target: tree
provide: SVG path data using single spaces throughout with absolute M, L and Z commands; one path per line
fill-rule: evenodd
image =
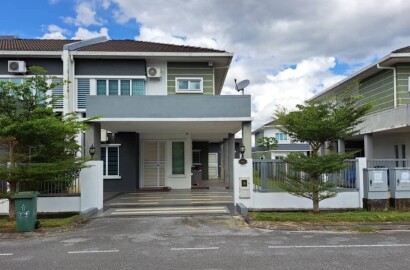
M 273 137 L 261 137 L 263 138 L 259 138 L 258 142 L 258 146 L 265 147 L 267 151 L 275 149 L 277 147 L 277 143 L 278 143 L 277 139 Z
M 86 129 L 86 124 L 79 121 L 73 114 L 59 115 L 53 111 L 52 104 L 61 97 L 54 97 L 50 94 L 52 89 L 65 82 L 53 83 L 47 83 L 53 78 L 46 75 L 46 71 L 38 67 L 33 67 L 28 70 L 34 75 L 20 84 L 6 81 L 0 81 L 0 142 L 6 149 L 7 155 L 2 157 L 2 163 L 0 167 L 0 179 L 8 182 L 10 191 L 1 196 L 9 199 L 10 205 L 9 215 L 10 219 L 15 219 L 15 204 L 12 195 L 17 192 L 20 182 L 57 181 L 72 181 L 80 169 L 84 167 L 84 160 L 75 157 L 81 147 L 77 144 L 76 137 L 78 133 Z
M 362 104 L 360 95 L 353 95 L 351 93 L 328 100 L 319 102 L 311 101 L 305 103 L 305 105 L 296 105 L 297 110 L 289 112 L 285 109 L 279 109 L 276 113 L 277 122 L 280 126 L 281 130 L 289 135 L 291 139 L 308 143 L 311 148 L 311 154 L 307 156 L 301 153 L 292 153 L 283 159 L 290 165 L 291 170 L 286 173 L 285 181 L 281 187 L 295 196 L 305 197 L 313 201 L 313 212 L 319 212 L 319 202 L 328 198 L 335 197 L 337 194 L 333 184 L 324 180 L 323 176 L 328 173 L 337 172 L 345 168 L 344 160 L 350 156 L 350 154 L 341 154 L 333 153 L 326 155 L 318 155 L 319 148 L 329 141 L 348 138 L 358 132 L 356 129 L 358 124 L 362 123 L 364 115 L 368 113 L 371 108 L 371 104 Z

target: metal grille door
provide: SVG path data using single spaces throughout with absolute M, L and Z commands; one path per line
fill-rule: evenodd
M 144 187 L 158 187 L 165 186 L 165 142 L 143 142 L 143 179 Z

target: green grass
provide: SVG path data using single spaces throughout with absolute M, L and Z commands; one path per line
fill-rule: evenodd
M 269 180 L 268 178 L 267 185 L 267 189 L 271 191 L 279 191 L 277 192 L 285 191 L 280 187 L 280 183 L 277 181 Z M 261 178 L 255 175 L 253 177 L 253 182 L 255 185 L 262 186 L 262 182 Z
M 41 228 L 49 228 L 66 227 L 72 225 L 80 219 L 79 215 L 73 215 L 73 216 L 62 218 L 46 218 L 48 219 L 43 218 L 39 219 L 41 226 Z M 14 221 L 10 221 L 5 215 L 4 217 L 0 217 L 0 232 L 14 232 L 16 227 L 16 222 Z
M 331 223 L 354 222 L 397 222 L 410 221 L 410 212 L 400 212 L 396 211 L 380 212 L 370 212 L 363 210 L 356 210 L 358 211 L 335 212 L 320 212 L 318 215 L 311 212 L 253 212 L 249 214 L 251 218 L 256 221 L 286 222 L 299 222 L 322 223 Z

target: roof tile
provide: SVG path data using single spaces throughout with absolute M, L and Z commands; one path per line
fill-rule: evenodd
M 95 44 L 80 48 L 78 51 L 103 52 L 161 52 L 184 53 L 210 53 L 215 52 L 220 53 L 226 51 L 190 46 L 185 46 L 141 41 L 129 40 L 108 40 L 108 41 Z M 56 40 L 34 39 L 7 39 L 1 40 L 0 38 L 0 51 L 62 51 L 64 45 L 79 41 L 77 40 Z

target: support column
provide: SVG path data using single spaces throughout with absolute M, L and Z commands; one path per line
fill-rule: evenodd
M 364 137 L 364 149 L 365 157 L 368 159 L 372 159 L 373 157 L 373 137 L 371 133 L 369 134 L 365 134 Z
M 245 121 L 247 122 L 242 122 L 242 143 L 245 147 L 245 151 L 244 156 L 245 159 L 249 159 L 252 158 L 252 152 L 251 133 L 252 133 L 251 128 L 251 121 Z
M 340 154 L 344 154 L 345 152 L 345 140 L 341 139 L 340 138 L 337 142 L 337 147 L 339 155 Z
M 226 187 L 227 186 L 229 185 L 228 164 L 228 140 L 226 139 L 224 139 L 222 145 L 223 149 L 222 156 L 222 165 L 223 177 L 224 181 Z
M 90 154 L 89 153 L 89 149 L 93 144 L 96 150 L 95 154 L 93 158 L 95 160 L 100 160 L 101 158 L 101 147 L 100 143 L 101 139 L 101 124 L 99 123 L 88 123 L 89 127 L 85 133 L 85 148 L 84 150 L 86 159 L 87 158 L 91 158 Z
M 232 188 L 234 179 L 233 178 L 233 166 L 235 155 L 235 135 L 233 134 L 229 134 L 228 137 L 228 167 L 229 183 L 229 187 Z

